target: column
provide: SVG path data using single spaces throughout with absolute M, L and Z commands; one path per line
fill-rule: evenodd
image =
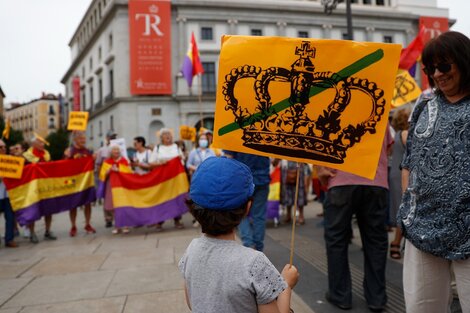
M 375 30 L 375 28 L 371 26 L 367 26 L 369 27 L 366 27 L 366 41 L 372 42 L 373 40 L 373 34 Z
M 277 24 L 277 32 L 278 36 L 285 36 L 286 34 L 286 29 L 287 23 L 283 21 L 278 21 Z
M 238 20 L 234 19 L 228 19 L 227 22 L 229 26 L 228 32 L 232 35 L 236 35 L 237 33 L 237 28 Z
M 331 24 L 324 24 L 322 25 L 323 33 L 322 35 L 324 39 L 330 39 L 331 37 L 331 31 L 333 27 Z

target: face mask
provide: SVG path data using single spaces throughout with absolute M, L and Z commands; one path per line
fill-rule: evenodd
M 207 148 L 208 146 L 208 140 L 206 139 L 200 139 L 199 142 L 199 146 L 203 148 Z

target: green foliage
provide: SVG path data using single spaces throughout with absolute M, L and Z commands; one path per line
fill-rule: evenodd
M 49 143 L 50 145 L 45 147 L 49 151 L 52 160 L 59 160 L 63 159 L 64 152 L 65 150 L 69 145 L 69 133 L 64 129 L 60 128 L 57 132 L 53 132 L 48 135 L 46 139 Z
M 3 137 L 3 141 L 7 144 L 8 147 L 24 141 L 24 138 L 22 132 L 14 129 L 12 128 L 10 128 L 10 135 L 8 140 L 4 138 Z M 3 132 L 5 125 L 5 121 L 3 116 L 1 116 L 0 119 L 0 137 Z

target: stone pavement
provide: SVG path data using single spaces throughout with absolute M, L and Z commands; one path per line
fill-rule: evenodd
M 17 238 L 20 246 L 16 249 L 0 247 L 0 313 L 78 313 L 82 312 L 91 313 L 180 313 L 189 312 L 184 299 L 183 280 L 177 268 L 177 263 L 191 240 L 201 235 L 199 229 L 192 228 L 189 213 L 184 216 L 185 230 L 174 230 L 172 221 L 165 223 L 163 232 L 157 234 L 154 229 L 144 227 L 134 230 L 128 235 L 112 235 L 110 229 L 104 229 L 101 208 L 95 207 L 93 213 L 94 225 L 97 229 L 97 235 L 86 235 L 83 230 L 83 213 L 79 211 L 77 224 L 79 228 L 78 237 L 72 238 L 68 237 L 69 223 L 67 212 L 55 215 L 52 228 L 58 237 L 58 241 L 44 241 L 42 237 L 44 231 L 42 220 L 36 224 L 40 244 L 32 245 L 27 239 Z M 298 295 L 294 295 L 292 306 L 296 313 L 313 313 Z M 4 234 L 3 217 L 0 226 L 0 233 Z

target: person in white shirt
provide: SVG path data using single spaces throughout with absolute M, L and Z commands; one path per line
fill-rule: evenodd
M 144 137 L 139 136 L 134 138 L 134 145 L 136 152 L 134 156 L 131 164 L 136 174 L 142 175 L 150 172 L 151 167 L 150 166 L 150 159 L 152 151 L 146 148 L 146 142 Z
M 167 128 L 162 128 L 160 131 L 160 144 L 156 145 L 151 154 L 149 164 L 150 170 L 165 163 L 174 158 L 179 157 L 184 165 L 184 155 L 182 151 L 178 146 L 173 140 L 173 136 L 171 130 Z M 184 224 L 181 221 L 181 216 L 177 216 L 179 217 L 174 218 L 174 222 L 175 228 L 181 229 L 184 228 Z M 157 232 L 162 230 L 163 222 L 156 225 Z

